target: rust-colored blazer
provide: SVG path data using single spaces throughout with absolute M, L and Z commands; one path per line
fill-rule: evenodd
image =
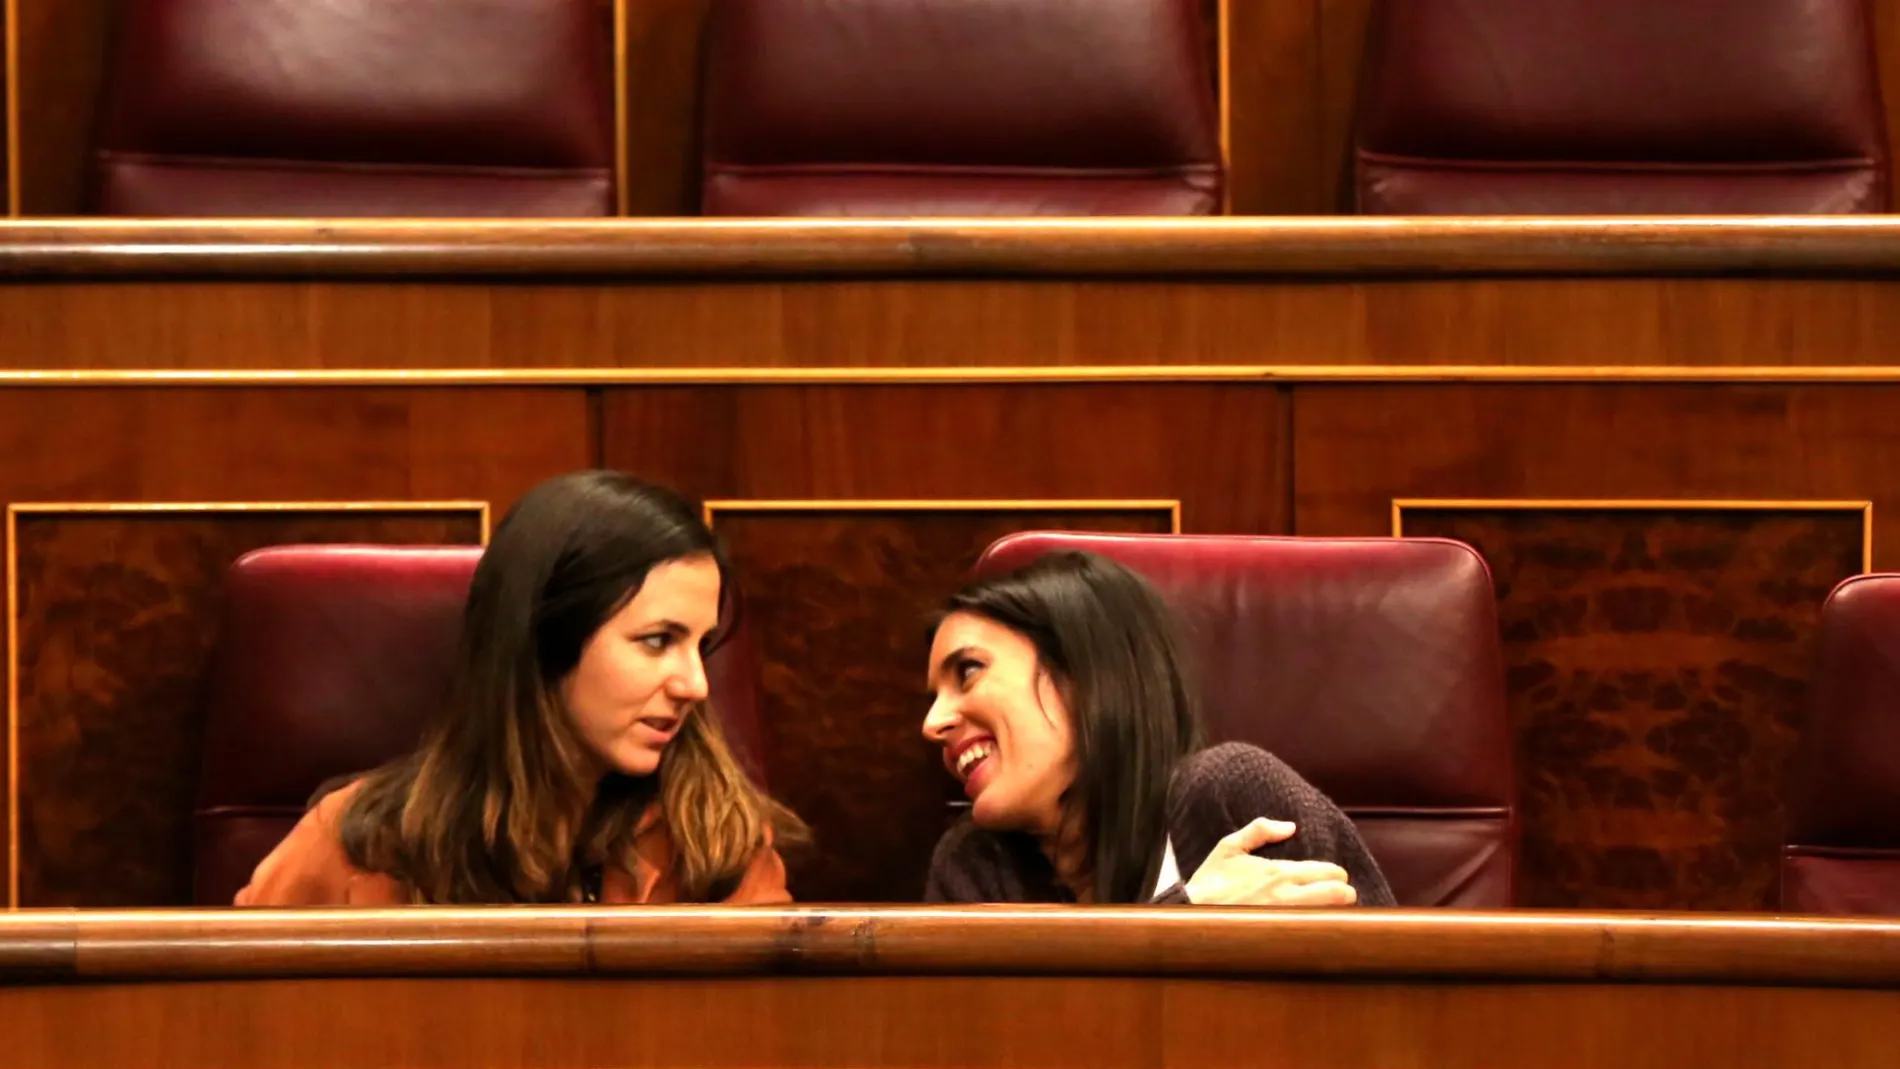
M 259 864 L 248 885 L 236 894 L 237 906 L 276 907 L 325 906 L 387 906 L 411 904 L 412 900 L 399 882 L 387 875 L 362 871 L 351 863 L 340 842 L 336 821 L 360 786 L 360 780 L 321 799 L 278 847 Z M 602 904 L 664 904 L 678 901 L 670 837 L 656 810 L 648 815 L 634 845 L 640 862 L 637 873 L 611 866 L 603 873 L 601 895 Z M 777 852 L 768 846 L 752 862 L 734 893 L 724 901 L 733 904 L 769 904 L 790 902 L 783 863 Z

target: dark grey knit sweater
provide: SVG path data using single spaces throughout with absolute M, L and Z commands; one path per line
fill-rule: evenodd
M 1242 743 L 1224 743 L 1199 752 L 1180 762 L 1171 779 L 1167 802 L 1167 828 L 1182 879 L 1190 878 L 1221 839 L 1259 817 L 1294 822 L 1298 828 L 1293 838 L 1255 850 L 1255 856 L 1272 859 L 1329 861 L 1344 868 L 1362 906 L 1393 906 L 1392 891 L 1351 821 L 1325 796 L 1277 758 L 1262 749 Z M 1046 903 L 1075 901 L 1031 836 L 1018 833 L 994 833 L 978 829 L 967 815 L 945 834 L 935 849 L 925 890 L 925 901 L 947 903 Z M 1157 904 L 1180 904 L 1188 901 L 1179 883 L 1154 898 Z

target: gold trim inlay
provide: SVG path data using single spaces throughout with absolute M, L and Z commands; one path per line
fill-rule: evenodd
M 7 841 L 8 860 L 7 879 L 7 910 L 18 909 L 19 885 L 19 754 L 18 710 L 19 706 L 17 558 L 14 548 L 17 544 L 16 511 L 9 507 L 5 517 L 5 558 L 7 655 L 7 798 L 8 802 Z
M 1403 537 L 1404 510 L 1429 511 L 1657 511 L 1859 512 L 1862 518 L 1862 573 L 1873 572 L 1874 503 L 1870 500 L 1661 499 L 1639 499 L 1394 498 L 1391 507 L 1393 537 Z
M 0 388 L 140 386 L 217 387 L 256 386 L 480 386 L 885 385 L 889 384 L 964 385 L 1126 383 L 1258 383 L 1296 385 L 1511 383 L 1584 385 L 1638 383 L 1723 384 L 1900 384 L 1900 366 L 1710 366 L 1326 365 L 1155 365 L 804 367 L 608 367 L 357 369 L 118 369 L 0 370 Z
M 487 546 L 491 531 L 489 502 L 481 500 L 447 500 L 401 501 L 374 500 L 364 501 L 134 502 L 28 502 L 8 504 L 5 514 L 6 651 L 7 679 L 7 880 L 6 909 L 19 909 L 20 869 L 19 658 L 18 521 L 21 516 L 133 514 L 186 515 L 201 513 L 473 513 L 478 517 L 479 545 Z
M 703 503 L 702 516 L 708 527 L 714 526 L 715 513 L 830 512 L 919 512 L 932 511 L 955 512 L 1094 512 L 1167 512 L 1170 518 L 1170 534 L 1182 533 L 1180 499 L 709 499 Z
M 630 147 L 627 128 L 629 28 L 627 9 L 628 0 L 614 0 L 613 7 L 614 104 L 612 109 L 614 126 L 614 180 L 616 215 L 624 217 L 630 213 Z
M 1217 0 L 1217 93 L 1219 149 L 1222 167 L 1222 192 L 1221 213 L 1224 217 L 1233 215 L 1232 101 L 1232 56 L 1231 0 Z
M 20 218 L 23 208 L 21 185 L 21 152 L 22 140 L 20 130 L 19 22 L 17 8 L 18 0 L 4 0 L 4 27 L 0 32 L 4 37 L 4 51 L 7 134 L 5 145 L 8 181 L 7 215 L 12 218 Z

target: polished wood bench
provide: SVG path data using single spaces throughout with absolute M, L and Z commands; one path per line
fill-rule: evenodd
M 267 1067 L 372 1066 L 883 1067 L 1361 1067 L 1841 1067 L 1891 1065 L 1900 1010 L 1900 924 L 1754 917 L 1089 909 L 521 909 L 298 912 L 25 912 L 0 917 L 0 1064 L 52 1068 L 149 1064 Z

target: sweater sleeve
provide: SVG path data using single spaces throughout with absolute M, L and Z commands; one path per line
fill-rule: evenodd
M 1258 849 L 1254 856 L 1283 860 L 1317 860 L 1335 863 L 1345 870 L 1362 906 L 1390 906 L 1396 904 L 1390 886 L 1351 820 L 1332 801 L 1268 751 L 1243 743 L 1225 743 L 1194 754 L 1177 770 L 1169 794 L 1169 823 L 1184 876 L 1192 876 L 1220 839 L 1261 816 L 1295 823 L 1297 830 L 1290 839 Z
M 940 839 L 933 851 L 924 891 L 924 902 L 947 904 L 1007 901 L 988 885 L 996 881 L 984 877 L 994 869 L 1000 859 L 989 856 L 995 852 L 988 849 L 987 837 L 978 830 L 966 815 L 951 827 Z

